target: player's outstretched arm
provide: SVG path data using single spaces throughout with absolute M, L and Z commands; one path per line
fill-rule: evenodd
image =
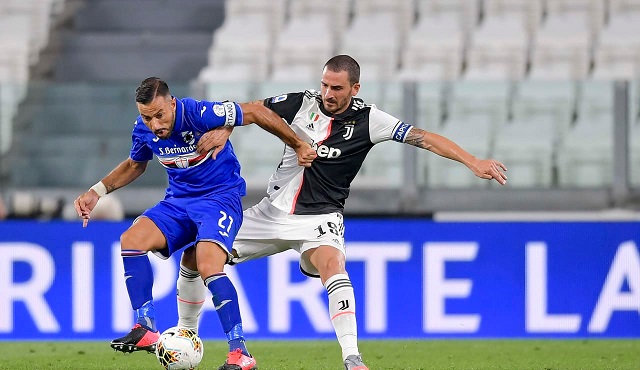
M 507 177 L 503 171 L 507 170 L 506 166 L 497 160 L 491 159 L 479 159 L 469 153 L 448 138 L 434 133 L 425 131 L 415 127 L 414 126 L 406 136 L 405 143 L 428 150 L 441 156 L 460 162 L 469 168 L 477 176 L 484 179 L 494 179 L 502 185 L 506 185 Z
M 213 150 L 212 154 L 212 158 L 215 160 L 219 152 L 223 149 L 233 130 L 233 127 L 225 126 L 216 128 L 205 133 L 198 141 L 196 149 L 198 153 L 203 154 Z
M 302 166 L 309 167 L 317 154 L 310 144 L 300 139 L 290 127 L 284 122 L 280 116 L 263 105 L 253 102 L 251 103 L 242 103 L 240 106 L 243 112 L 243 125 L 255 123 L 265 130 L 277 136 L 289 146 L 293 148 L 296 152 L 298 157 L 298 164 Z
M 73 203 L 78 214 L 83 220 L 83 227 L 87 226 L 91 211 L 94 209 L 100 197 L 105 195 L 127 185 L 136 179 L 146 170 L 147 162 L 139 162 L 133 161 L 130 157 L 122 162 L 100 181 L 93 186 L 87 191 L 79 196 Z

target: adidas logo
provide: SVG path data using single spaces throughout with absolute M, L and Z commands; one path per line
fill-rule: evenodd
M 309 129 L 313 130 L 314 128 L 313 122 L 312 122 L 307 125 L 306 126 L 307 129 Z

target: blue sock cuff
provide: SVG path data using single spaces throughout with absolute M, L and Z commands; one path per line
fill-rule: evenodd
M 228 332 L 226 334 L 228 341 L 237 340 L 243 340 L 244 342 L 244 336 L 243 332 L 242 323 L 238 323 Z
M 149 330 L 156 331 L 155 320 L 155 311 L 154 306 L 152 301 L 147 301 L 139 308 L 135 310 L 136 318 L 136 322 Z

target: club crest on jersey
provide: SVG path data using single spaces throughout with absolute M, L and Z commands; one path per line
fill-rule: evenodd
M 177 157 L 174 161 L 175 164 L 177 168 L 182 168 L 180 169 L 188 168 L 189 166 L 189 161 L 187 158 L 181 157 Z
M 192 131 L 183 131 L 185 132 L 181 132 L 182 137 L 185 143 L 186 143 L 189 145 L 193 145 L 195 142 L 195 137 Z
M 350 121 L 345 124 L 346 133 L 343 135 L 343 139 L 348 140 L 352 137 L 354 129 L 355 121 Z

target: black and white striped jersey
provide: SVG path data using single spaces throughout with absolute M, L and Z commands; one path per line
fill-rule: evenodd
M 352 98 L 349 108 L 341 114 L 333 115 L 324 110 L 319 92 L 311 90 L 301 92 L 291 93 L 265 99 L 264 104 L 283 118 L 300 138 L 308 141 L 318 153 L 317 157 L 309 168 L 298 166 L 296 152 L 286 145 L 281 163 L 270 178 L 267 191 L 272 204 L 285 212 L 302 215 L 313 215 L 334 212 L 343 212 L 345 201 L 349 194 L 350 185 L 362 165 L 369 150 L 377 143 L 389 140 L 404 142 L 406 135 L 413 127 L 403 122 L 356 97 Z

